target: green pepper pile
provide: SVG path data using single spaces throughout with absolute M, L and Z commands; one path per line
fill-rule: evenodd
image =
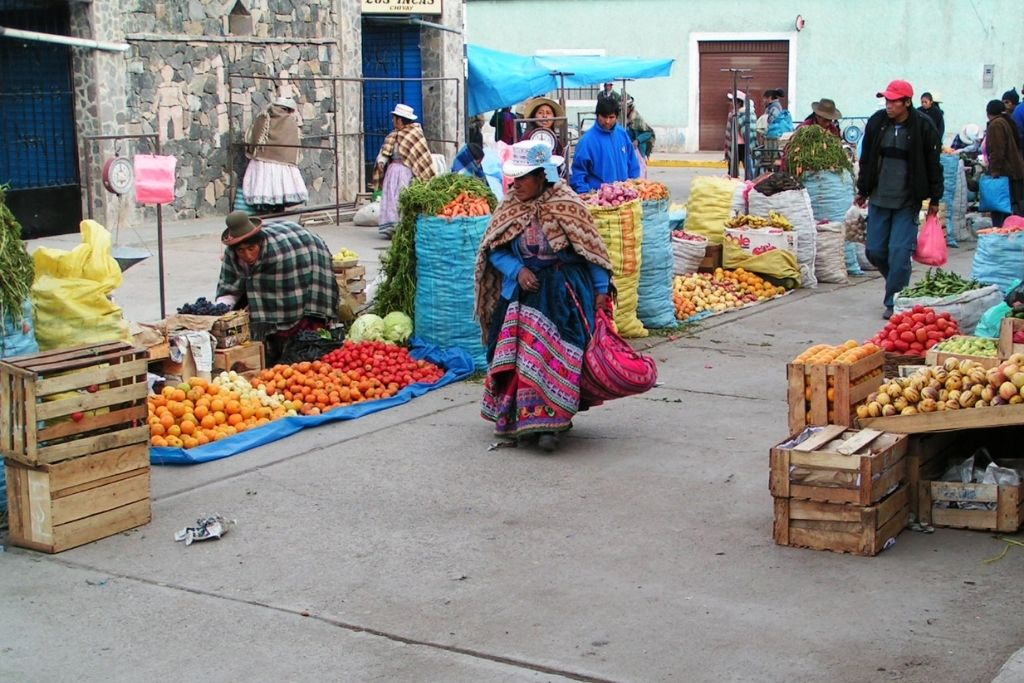
M 899 296 L 908 298 L 931 297 L 941 297 L 957 295 L 969 291 L 984 287 L 987 285 L 974 279 L 968 280 L 955 273 L 940 269 L 929 269 L 923 279 L 900 292 Z
M 5 203 L 8 186 L 0 186 L 0 322 L 9 317 L 16 323 L 20 323 L 22 318 L 23 303 L 29 296 L 34 276 L 33 260 L 28 254 L 24 243 L 21 239 L 22 228 Z
M 785 148 L 784 155 L 787 172 L 799 178 L 808 173 L 819 171 L 835 171 L 846 170 L 853 174 L 853 164 L 839 138 L 817 125 L 806 125 L 800 127 L 793 135 Z
M 413 316 L 416 288 L 416 253 L 415 248 L 416 220 L 419 215 L 437 216 L 445 206 L 463 192 L 473 195 L 486 198 L 492 213 L 498 202 L 485 182 L 477 178 L 456 174 L 444 174 L 426 182 L 415 180 L 400 193 L 399 200 L 400 218 L 393 235 L 389 250 L 380 260 L 385 279 L 378 288 L 375 296 L 374 311 L 382 316 L 393 311 L 401 311 Z

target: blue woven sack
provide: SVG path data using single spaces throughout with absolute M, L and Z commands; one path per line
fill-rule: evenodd
M 444 348 L 457 347 L 464 349 L 472 357 L 477 370 L 487 369 L 486 352 L 481 340 L 480 328 L 476 320 L 474 299 L 475 283 L 474 275 L 477 253 L 491 216 L 448 218 L 421 215 L 417 218 L 416 231 L 417 283 L 415 301 L 415 334 L 425 342 Z
M 638 293 L 639 297 L 637 315 L 646 327 L 651 328 L 673 327 L 677 324 L 673 299 L 673 257 L 669 214 L 668 209 L 668 200 L 642 201 L 643 240 L 641 250 L 641 266 Z
M 810 196 L 813 215 L 815 220 L 838 223 L 842 223 L 853 202 L 854 196 L 854 178 L 848 171 L 820 171 L 807 173 L 801 179 Z
M 1005 292 L 1015 283 L 1024 271 L 1024 233 L 1012 233 L 1006 234 L 989 233 L 978 235 L 977 246 L 973 262 L 971 276 L 980 282 L 999 285 Z

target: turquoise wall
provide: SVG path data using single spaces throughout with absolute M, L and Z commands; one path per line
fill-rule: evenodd
M 874 95 L 890 80 L 901 77 L 913 83 L 916 95 L 926 90 L 942 92 L 948 142 L 965 123 L 985 124 L 985 104 L 1015 86 L 1020 92 L 1024 78 L 1024 4 L 1017 0 L 884 0 L 796 2 L 782 0 L 500 0 L 467 0 L 467 42 L 526 55 L 540 49 L 604 49 L 607 54 L 676 59 L 672 77 L 630 83 L 629 88 L 646 120 L 658 130 L 659 149 L 696 150 L 696 79 L 691 77 L 691 52 L 696 34 L 722 34 L 724 40 L 793 39 L 790 56 L 795 62 L 795 79 L 789 88 L 791 110 L 795 119 L 809 114 L 811 101 L 830 96 L 846 116 L 868 116 L 880 106 Z M 981 85 L 984 64 L 994 64 L 994 84 L 988 89 Z M 806 20 L 803 31 L 794 30 L 798 13 Z

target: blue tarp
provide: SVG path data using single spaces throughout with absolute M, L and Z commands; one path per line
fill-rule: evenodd
M 565 74 L 564 87 L 585 87 L 615 80 L 666 77 L 671 75 L 673 59 L 643 59 L 632 57 L 560 56 L 523 56 L 470 44 L 467 46 L 469 75 L 468 80 L 469 114 L 473 115 L 518 104 L 530 98 L 550 93 L 558 89 L 563 81 L 559 74 Z
M 282 418 L 265 425 L 225 439 L 187 450 L 179 448 L 151 448 L 151 464 L 187 465 L 203 463 L 232 456 L 250 449 L 279 440 L 303 429 L 337 421 L 354 419 L 406 403 L 430 391 L 464 379 L 473 373 L 475 363 L 467 352 L 459 348 L 442 349 L 414 339 L 409 353 L 416 359 L 424 359 L 446 369 L 444 376 L 434 384 L 417 383 L 404 388 L 394 396 L 337 408 L 316 416 L 298 416 Z

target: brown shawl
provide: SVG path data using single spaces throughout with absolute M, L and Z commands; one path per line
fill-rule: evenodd
M 266 112 L 258 117 L 250 129 L 247 141 L 247 154 L 249 158 L 292 165 L 297 165 L 299 138 L 298 123 L 290 109 L 276 105 L 271 105 Z M 290 145 L 293 147 L 280 147 L 275 145 Z
M 416 123 L 408 123 L 402 129 L 390 132 L 386 137 L 379 152 L 378 159 L 384 158 L 388 164 L 397 151 L 402 163 L 412 171 L 414 177 L 422 181 L 427 181 L 434 177 L 433 158 L 421 126 Z M 383 166 L 378 164 L 374 169 L 373 182 L 374 187 L 379 187 L 383 179 Z
M 490 327 L 491 319 L 501 295 L 502 275 L 490 262 L 488 257 L 491 250 L 511 243 L 537 218 L 552 249 L 556 252 L 568 247 L 584 259 L 611 272 L 612 266 L 607 249 L 586 206 L 563 180 L 532 200 L 523 202 L 510 193 L 495 212 L 479 249 L 475 271 L 476 293 L 476 315 L 485 340 Z

